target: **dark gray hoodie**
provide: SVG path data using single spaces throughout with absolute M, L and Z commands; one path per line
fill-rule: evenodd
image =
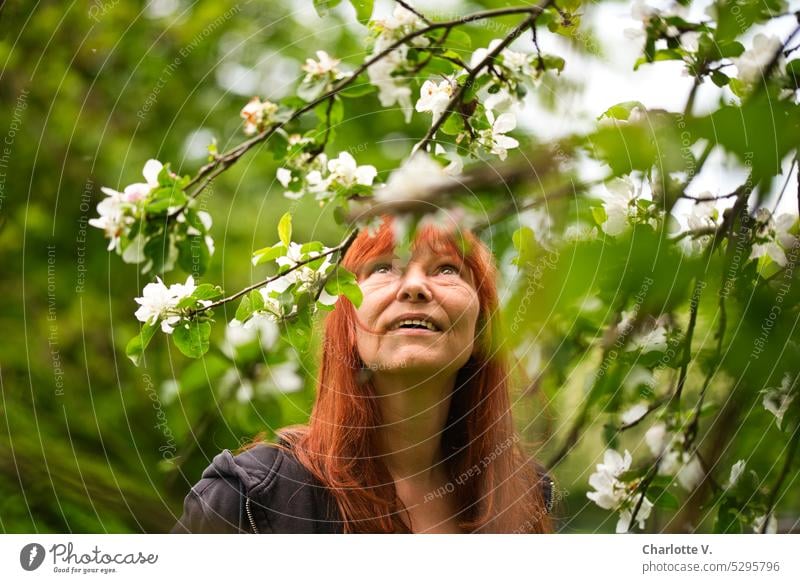
M 193 486 L 184 501 L 183 514 L 170 533 L 343 533 L 343 524 L 332 496 L 292 454 L 270 444 L 260 444 L 236 456 L 227 449 L 218 454 L 204 471 L 199 482 Z M 548 512 L 552 509 L 552 480 L 542 473 L 543 492 Z

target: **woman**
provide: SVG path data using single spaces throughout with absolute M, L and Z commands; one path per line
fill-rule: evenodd
M 385 215 L 374 238 L 365 230 L 358 235 L 341 263 L 356 276 L 364 296 L 359 309 L 342 297 L 327 317 L 317 397 L 308 425 L 279 430 L 277 446 L 257 439 L 235 457 L 227 449 L 217 456 L 185 499 L 183 515 L 171 532 L 337 532 L 388 533 L 551 532 L 552 481 L 522 451 L 512 423 L 507 383 L 507 364 L 498 338 L 496 272 L 489 249 L 472 233 L 426 225 L 418 230 L 407 264 L 394 255 L 393 219 Z

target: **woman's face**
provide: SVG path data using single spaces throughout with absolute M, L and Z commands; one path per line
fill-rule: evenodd
M 439 373 L 455 373 L 466 363 L 473 351 L 479 308 L 479 301 L 470 269 L 456 256 L 434 254 L 426 245 L 420 245 L 405 266 L 397 257 L 387 255 L 377 257 L 366 263 L 358 274 L 363 300 L 356 313 L 361 325 L 356 327 L 357 350 L 365 365 L 372 370 L 413 375 Z M 397 327 L 400 320 L 428 320 L 437 330 Z

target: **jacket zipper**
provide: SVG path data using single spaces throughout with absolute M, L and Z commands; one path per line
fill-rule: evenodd
M 247 497 L 245 503 L 246 512 L 252 529 L 255 534 L 260 534 L 257 528 L 251 511 L 250 504 L 251 501 L 249 497 Z

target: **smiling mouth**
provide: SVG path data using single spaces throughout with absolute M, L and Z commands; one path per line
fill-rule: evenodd
M 428 332 L 435 333 L 440 331 L 438 327 L 431 321 L 427 319 L 406 319 L 398 322 L 390 328 L 389 332 Z

